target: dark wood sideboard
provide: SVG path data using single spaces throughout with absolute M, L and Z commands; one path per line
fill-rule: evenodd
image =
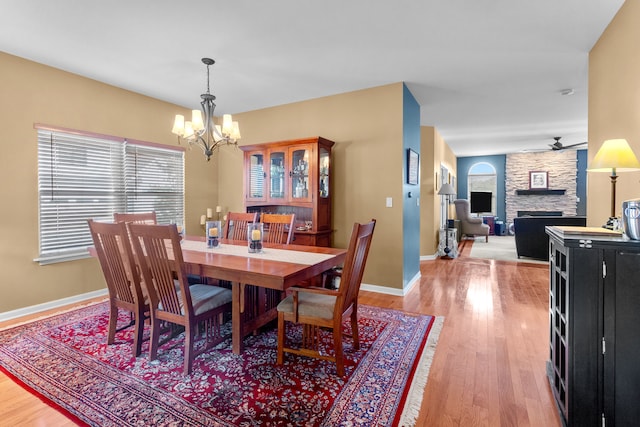
M 580 234 L 571 227 L 547 227 L 546 231 L 549 235 L 550 261 L 549 318 L 550 322 L 549 359 L 547 366 L 547 373 L 556 402 L 565 425 L 582 427 L 595 426 L 637 426 L 640 422 L 640 364 L 638 360 L 640 353 L 640 242 L 621 237 L 600 236 L 593 234 Z

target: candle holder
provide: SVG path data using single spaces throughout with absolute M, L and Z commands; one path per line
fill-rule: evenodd
M 263 244 L 263 223 L 251 223 L 247 225 L 248 253 L 258 253 L 262 252 Z
M 219 246 L 219 238 L 221 231 L 221 225 L 220 221 L 206 221 L 206 230 L 207 248 L 215 248 Z

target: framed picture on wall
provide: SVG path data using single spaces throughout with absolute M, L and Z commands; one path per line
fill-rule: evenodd
M 540 189 L 544 190 L 548 189 L 548 172 L 540 171 L 529 171 L 529 189 L 535 190 Z
M 418 185 L 419 175 L 419 154 L 411 149 L 407 149 L 407 183 L 413 185 Z

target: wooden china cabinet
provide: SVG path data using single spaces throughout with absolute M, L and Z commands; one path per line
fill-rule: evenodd
M 294 244 L 321 246 L 330 246 L 332 228 L 331 223 L 331 150 L 334 142 L 321 137 L 300 139 L 245 146 L 240 147 L 244 153 L 244 204 L 247 212 L 269 213 L 296 213 Z

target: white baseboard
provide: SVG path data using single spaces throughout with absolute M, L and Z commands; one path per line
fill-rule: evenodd
M 44 303 L 5 312 L 0 313 L 0 322 L 24 316 L 35 314 L 44 311 L 61 307 L 67 305 L 98 297 L 107 295 L 107 288 L 104 289 L 90 292 Z
M 426 261 L 433 260 L 437 259 L 438 255 L 438 253 L 436 253 L 432 255 L 426 255 L 420 256 L 420 261 Z
M 102 296 L 107 296 L 107 288 L 61 299 L 22 308 L 10 311 L 0 313 L 0 322 L 5 321 L 24 316 L 31 315 L 41 312 L 61 307 L 67 305 Z M 405 296 L 414 286 L 420 282 L 421 274 L 419 271 L 404 289 L 400 289 L 362 283 L 361 288 L 362 290 L 397 296 Z
M 421 276 L 421 274 L 419 271 L 411 280 L 404 289 L 400 289 L 362 283 L 360 289 L 362 290 L 380 293 L 389 295 L 400 296 L 404 296 L 417 284 L 419 284 Z

